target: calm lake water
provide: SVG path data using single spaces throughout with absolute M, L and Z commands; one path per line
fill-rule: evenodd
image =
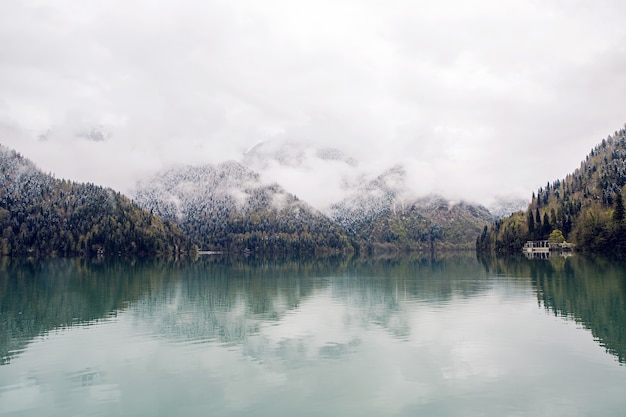
M 96 263 L 84 260 L 0 261 L 0 416 L 528 416 L 625 416 L 626 404 L 626 263 L 578 256 L 535 261 L 519 258 L 478 260 L 472 253 L 441 257 L 382 259 L 285 261 L 204 257 L 194 261 L 139 260 Z

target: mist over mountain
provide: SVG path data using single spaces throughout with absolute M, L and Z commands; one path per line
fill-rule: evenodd
M 373 250 L 399 249 L 406 250 L 465 249 L 471 248 L 475 234 L 494 218 L 485 207 L 461 202 L 454 202 L 434 194 L 423 197 L 416 197 L 406 186 L 406 173 L 402 166 L 398 165 L 386 171 L 374 179 L 357 184 L 352 194 L 345 199 L 331 206 L 330 215 L 333 220 L 368 243 Z
M 0 142 L 30 157 L 45 172 L 130 193 L 136 182 L 172 165 L 215 164 L 235 159 L 320 210 L 345 198 L 343 180 L 363 176 L 370 180 L 399 163 L 406 170 L 407 184 L 418 198 L 435 193 L 455 201 L 469 201 L 487 206 L 498 194 L 525 198 L 548 178 L 563 177 L 589 148 L 589 138 L 601 138 L 608 127 L 624 122 L 623 99 L 626 83 L 623 75 L 626 2 L 610 0 L 595 8 L 580 2 L 522 0 L 475 5 L 459 0 L 439 2 L 323 1 L 246 0 L 194 2 L 107 1 L 103 2 L 28 2 L 0 1 L 0 42 L 4 46 L 0 63 Z M 246 149 L 265 154 L 278 143 L 283 150 L 264 170 L 243 160 Z M 305 151 L 287 149 L 287 142 L 304 144 Z
M 343 198 L 349 193 L 351 184 L 357 178 L 363 176 L 366 171 L 371 172 L 373 168 L 363 166 L 358 160 L 336 147 L 320 146 L 309 142 L 289 140 L 269 140 L 257 144 L 242 154 L 241 163 L 259 173 L 262 181 L 269 183 L 278 183 L 289 192 L 308 202 L 319 210 L 326 212 L 330 205 Z
M 400 165 L 405 172 L 404 187 L 416 198 L 436 193 L 452 201 L 466 201 L 491 207 L 491 203 L 503 195 L 519 199 L 519 184 L 511 183 L 506 188 L 485 186 L 478 191 L 464 185 L 470 177 L 476 183 L 488 184 L 480 172 L 468 168 L 466 164 L 451 164 L 442 159 L 443 148 L 438 146 L 436 137 L 415 149 L 407 149 L 403 152 L 391 143 L 389 149 L 364 143 L 360 147 L 351 142 L 329 138 L 312 138 L 305 135 L 274 135 L 253 144 L 235 143 L 226 137 L 217 145 L 209 147 L 206 137 L 198 136 L 193 142 L 183 136 L 173 134 L 166 139 L 158 139 L 163 132 L 156 132 L 153 124 L 148 123 L 131 129 L 123 124 L 123 119 L 97 120 L 80 114 L 68 120 L 68 124 L 52 125 L 31 131 L 0 120 L 0 135 L 17 149 L 24 152 L 40 166 L 60 177 L 107 186 L 131 196 L 138 182 L 172 166 L 212 164 L 216 165 L 229 160 L 236 161 L 255 171 L 266 184 L 278 183 L 287 191 L 326 213 L 330 206 L 349 197 L 360 183 L 371 181 L 389 169 Z M 439 175 L 437 170 L 452 171 L 453 176 Z M 429 157 L 426 162 L 417 158 Z
M 170 225 L 174 222 L 193 243 L 206 250 L 241 252 L 306 254 L 449 249 L 466 249 L 472 246 L 472 237 L 494 218 L 484 207 L 452 200 L 435 194 L 419 197 L 411 187 L 405 166 L 398 164 L 373 177 L 362 171 L 357 160 L 334 148 L 318 148 L 295 143 L 263 143 L 247 151 L 242 157 L 250 166 L 234 161 L 215 164 L 180 165 L 163 170 L 137 183 L 133 196 L 139 207 L 118 192 L 93 185 L 60 181 L 40 171 L 29 161 L 6 151 L 5 165 L 10 168 L 18 161 L 29 169 L 5 169 L 3 220 L 9 221 L 4 228 L 3 252 L 19 254 L 31 252 L 45 255 L 49 253 L 76 254 L 124 252 L 123 242 L 129 243 L 132 252 L 155 253 L 187 245 Z M 327 205 L 316 206 L 290 192 L 286 186 L 272 180 L 277 173 L 279 179 L 292 178 L 297 189 L 299 180 L 308 181 L 318 195 L 324 195 Z M 137 230 L 150 229 L 154 237 L 138 237 Z M 293 176 L 284 176 L 284 169 L 292 170 Z M 22 175 L 22 171 L 31 173 L 35 179 Z M 42 189 L 33 193 L 33 184 Z M 170 239 L 169 243 L 157 243 L 163 239 Z M 116 235 L 115 244 L 109 239 Z
M 134 196 L 137 201 L 164 217 L 181 220 L 186 217 L 195 215 L 194 210 L 204 210 L 209 217 L 213 215 L 220 215 L 221 211 L 227 212 L 248 209 L 252 193 L 264 187 L 260 182 L 258 174 L 233 161 L 228 161 L 215 166 L 211 165 L 174 167 L 160 172 L 150 178 L 138 183 Z
M 437 194 L 419 198 L 407 184 L 407 173 L 402 165 L 396 165 L 371 179 L 362 173 L 356 160 L 333 148 L 318 149 L 293 142 L 285 143 L 261 143 L 246 152 L 243 159 L 249 166 L 234 161 L 213 165 L 183 166 L 173 167 L 139 183 L 133 197 L 146 209 L 176 222 L 204 248 L 214 250 L 253 250 L 263 252 L 312 252 L 307 242 L 313 232 L 317 251 L 376 250 L 402 250 L 467 249 L 473 247 L 475 235 L 494 218 L 484 207 L 461 202 L 452 202 Z M 313 183 L 320 177 L 326 181 L 315 189 L 317 195 L 324 194 L 328 203 L 319 210 L 288 191 L 289 182 L 285 185 L 270 181 L 275 178 L 285 179 L 284 170 L 291 170 L 292 178 Z
M 87 127 L 80 130 L 76 133 L 77 137 L 91 141 L 97 142 L 101 142 L 111 139 L 112 134 L 106 130 L 103 126 L 90 126 L 92 127 Z
M 500 218 L 511 215 L 511 214 L 527 208 L 528 204 L 528 200 L 520 198 L 512 197 L 497 197 L 485 206 L 495 218 Z
M 423 198 L 433 194 L 452 201 L 466 201 L 477 205 L 483 196 L 466 199 L 459 198 L 459 193 L 435 193 L 422 184 L 426 179 L 427 172 L 420 172 L 420 166 L 413 166 L 405 160 L 390 160 L 382 158 L 378 163 L 363 163 L 355 157 L 336 147 L 315 145 L 315 143 L 291 140 L 269 140 L 259 143 L 244 152 L 240 163 L 260 174 L 260 180 L 270 183 L 278 183 L 289 192 L 296 195 L 333 218 L 340 205 L 344 206 L 344 210 L 349 210 L 348 206 L 361 206 L 356 210 L 363 212 L 382 210 L 384 206 L 389 206 L 392 200 L 401 205 L 406 200 Z M 513 196 L 503 196 L 495 194 L 488 199 L 488 207 L 495 212 L 497 218 L 523 208 L 527 204 L 526 200 Z M 360 219 L 361 213 L 355 213 Z M 459 176 L 464 174 L 459 170 Z
M 309 144 L 293 141 L 265 141 L 257 144 L 245 152 L 243 162 L 246 165 L 258 169 L 262 169 L 273 163 L 286 166 L 300 167 L 307 164 L 309 159 L 318 159 L 324 161 L 336 161 L 341 162 L 353 167 L 359 166 L 356 159 L 349 156 L 339 149 L 330 147 L 318 147 Z
M 321 253 L 352 252 L 356 249 L 345 232 L 320 212 L 276 184 L 265 184 L 260 179 L 260 175 L 237 162 L 231 161 L 216 165 L 184 166 L 168 169 L 138 184 L 134 197 L 141 206 L 160 216 L 174 221 L 205 250 L 243 252 L 308 254 Z
M 407 190 L 405 180 L 406 173 L 403 166 L 397 165 L 371 180 L 362 177 L 355 180 L 350 184 L 350 190 L 347 197 L 331 205 L 328 211 L 334 221 L 353 232 L 357 230 L 362 226 L 380 216 L 390 214 L 398 209 L 402 210 L 403 206 L 407 203 Z

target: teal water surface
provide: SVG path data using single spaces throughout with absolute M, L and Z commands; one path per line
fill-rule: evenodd
M 384 259 L 276 260 L 207 257 L 183 261 L 150 260 L 94 262 L 85 260 L 0 261 L 0 415 L 5 416 L 586 416 L 624 416 L 626 406 L 626 263 L 579 256 L 546 260 L 508 259 L 477 259 L 472 253 L 443 256 Z

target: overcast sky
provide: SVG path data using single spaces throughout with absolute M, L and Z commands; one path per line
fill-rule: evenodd
M 137 179 L 168 164 L 217 162 L 228 159 L 240 160 L 242 153 L 260 141 L 299 141 L 322 147 L 335 146 L 360 161 L 360 169 L 382 170 L 399 162 L 405 165 L 412 187 L 419 193 L 438 192 L 448 196 L 483 202 L 497 194 L 527 197 L 542 184 L 572 172 L 595 144 L 626 123 L 626 3 L 622 0 L 423 1 L 419 0 L 215 0 L 181 1 L 129 0 L 4 0 L 0 2 L 0 143 L 22 152 L 44 170 L 65 178 L 93 182 L 129 192 Z M 319 188 L 323 174 L 310 171 L 301 177 L 316 177 L 305 196 Z M 103 132 L 104 141 L 87 140 L 88 132 L 95 127 Z

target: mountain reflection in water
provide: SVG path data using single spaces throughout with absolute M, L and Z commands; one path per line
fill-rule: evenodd
M 575 321 L 591 331 L 596 341 L 605 348 L 607 352 L 617 357 L 620 363 L 626 363 L 626 261 L 622 259 L 613 259 L 596 256 L 575 255 L 575 256 L 556 256 L 541 260 L 528 260 L 521 257 L 479 258 L 488 273 L 519 277 L 529 277 L 536 292 L 539 303 L 557 316 Z
M 623 415 L 626 376 L 620 363 L 624 363 L 624 265 L 620 262 L 578 256 L 529 261 L 526 257 L 483 259 L 472 253 L 455 253 L 431 257 L 291 259 L 235 258 L 212 256 L 189 260 L 138 259 L 133 261 L 43 260 L 2 260 L 0 267 L 0 415 L 42 416 L 91 415 L 179 415 L 267 416 L 374 415 Z
M 5 259 L 0 265 L 0 353 L 3 365 L 24 350 L 30 341 L 55 330 L 107 320 L 130 308 L 134 317 L 144 331 L 175 340 L 243 344 L 262 327 L 283 320 L 303 302 L 320 293 L 356 306 L 344 319 L 375 323 L 397 338 L 407 337 L 410 332 L 402 300 L 443 305 L 453 299 L 460 300 L 472 297 L 491 288 L 493 278 L 501 276 L 513 277 L 523 285 L 532 285 L 540 304 L 558 316 L 575 321 L 590 329 L 595 339 L 623 364 L 626 360 L 626 262 L 595 257 L 573 256 L 566 258 L 554 257 L 549 260 L 530 260 L 520 257 L 477 259 L 467 254 L 452 254 L 447 256 L 349 259 L 338 258 L 294 260 L 212 257 L 184 261 L 150 260 L 94 262 L 78 259 L 14 261 Z M 359 343 L 358 337 L 340 346 L 335 344 L 323 347 L 323 355 L 331 356 L 350 351 L 350 346 Z M 262 347 L 256 343 L 245 348 L 253 358 Z M 290 338 L 283 343 L 297 343 L 297 338 Z M 284 349 L 297 350 L 298 346 L 284 346 Z

